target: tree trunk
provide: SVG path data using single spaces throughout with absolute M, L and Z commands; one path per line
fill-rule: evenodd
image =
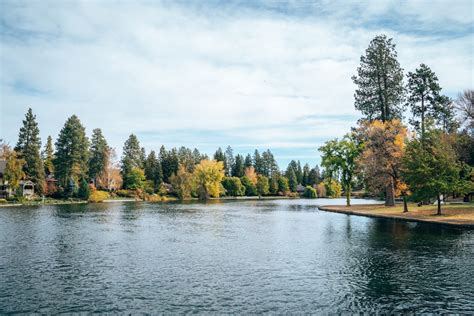
M 405 213 L 408 212 L 407 199 L 405 195 L 403 195 L 403 200 L 404 208 L 403 212 Z
M 390 183 L 386 188 L 386 195 L 385 206 L 395 206 L 395 196 L 393 178 L 392 180 L 391 178 Z
M 424 116 L 425 112 L 424 105 L 424 97 L 422 97 L 421 102 L 421 138 L 423 142 L 424 136 L 424 130 L 425 132 L 424 123 Z
M 437 215 L 442 215 L 441 210 L 441 199 L 439 193 L 437 196 L 437 204 L 438 206 L 437 211 Z
M 346 204 L 348 207 L 351 206 L 350 200 L 351 192 L 351 185 L 349 185 L 351 184 L 347 185 L 346 190 Z

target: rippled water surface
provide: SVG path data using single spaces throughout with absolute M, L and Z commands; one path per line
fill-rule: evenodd
M 0 313 L 15 312 L 166 312 L 170 313 L 193 312 L 283 313 L 294 312 L 474 312 L 474 235 L 472 231 L 428 225 L 352 216 L 318 211 L 317 204 L 343 203 L 343 201 L 319 199 L 227 202 L 180 204 L 114 203 L 91 205 L 72 205 L 19 208 L 0 208 Z

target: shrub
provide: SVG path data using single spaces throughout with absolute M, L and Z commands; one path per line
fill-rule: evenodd
M 327 196 L 326 189 L 326 185 L 325 187 L 324 183 L 318 183 L 320 184 L 316 185 L 316 189 L 317 197 L 322 198 L 328 197 Z
M 289 191 L 289 182 L 287 177 L 281 176 L 278 180 L 278 190 L 283 194 L 281 195 L 286 195 Z
M 225 177 L 222 182 L 223 186 L 226 191 L 226 195 L 231 196 L 241 196 L 245 194 L 245 187 L 246 186 L 242 185 L 241 180 L 237 177 Z
M 256 187 L 247 176 L 244 176 L 240 178 L 242 184 L 245 188 L 245 195 L 248 196 L 253 196 L 257 195 L 257 191 Z
M 2 198 L 1 200 L 0 198 L 0 204 L 6 204 L 7 202 L 7 200 Z
M 137 193 L 135 190 L 133 190 L 121 189 L 116 191 L 117 196 L 122 197 L 136 197 Z
M 306 198 L 313 198 L 311 199 L 317 198 L 317 194 L 316 189 L 310 186 L 306 186 L 305 190 L 304 191 L 303 196 Z
M 326 179 L 323 183 L 324 183 L 328 197 L 335 198 L 340 197 L 342 192 L 342 188 L 340 183 L 338 181 L 330 179 Z
M 146 197 L 146 201 L 151 202 L 159 202 L 166 201 L 166 197 L 154 194 L 155 195 L 149 195 Z
M 109 193 L 105 191 L 95 191 L 91 193 L 88 200 L 89 200 L 89 202 L 97 203 L 102 202 L 107 199 L 109 198 Z
M 259 196 L 268 195 L 269 193 L 270 186 L 268 177 L 262 175 L 258 175 L 257 177 L 257 181 L 256 188 L 259 195 Z

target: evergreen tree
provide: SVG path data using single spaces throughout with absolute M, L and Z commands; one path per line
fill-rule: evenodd
M 408 93 L 407 104 L 410 106 L 413 117 L 409 122 L 421 133 L 422 140 L 424 136 L 426 119 L 435 117 L 436 103 L 438 99 L 441 89 L 438 83 L 438 79 L 434 72 L 429 67 L 422 63 L 419 68 L 413 73 L 409 72 L 407 76 L 408 80 L 407 89 Z
M 264 169 L 264 162 L 258 150 L 256 149 L 254 153 L 253 160 L 253 165 L 257 174 L 262 174 L 265 172 Z
M 153 181 L 154 189 L 156 191 L 161 183 L 163 178 L 163 175 L 161 166 L 160 162 L 157 157 L 155 151 L 152 150 L 148 156 L 145 162 L 145 175 L 147 179 Z
M 279 177 L 277 174 L 273 174 L 273 175 L 270 179 L 270 184 L 269 190 L 270 194 L 275 195 L 279 194 L 278 193 L 278 189 L 279 189 L 278 185 L 278 181 Z
M 199 164 L 202 159 L 203 161 L 203 158 L 198 149 L 196 147 L 193 151 L 194 165 Z
M 357 76 L 353 76 L 352 79 L 357 86 L 355 93 L 355 108 L 365 114 L 367 121 L 378 120 L 386 121 L 402 117 L 404 89 L 403 84 L 403 71 L 397 59 L 397 54 L 392 39 L 387 38 L 386 35 L 377 35 L 370 43 L 365 53 L 360 59 L 360 65 L 357 69 Z
M 168 166 L 169 164 L 171 174 L 176 174 L 179 168 L 179 161 L 178 152 L 176 148 L 172 148 L 169 153 L 168 158 Z
M 233 155 L 233 151 L 231 147 L 232 146 L 228 146 L 225 153 L 225 172 L 226 176 L 231 176 L 233 167 L 234 167 L 235 161 L 235 159 Z
M 316 184 L 318 184 L 322 181 L 322 177 L 318 165 L 316 165 L 315 168 L 312 168 L 309 173 L 308 177 L 308 181 L 307 185 L 311 185 L 312 186 Z
M 78 197 L 85 200 L 89 199 L 90 193 L 90 188 L 88 182 L 83 178 L 80 183 L 80 184 L 78 192 Z
M 434 114 L 437 125 L 442 129 L 444 133 L 450 133 L 454 132 L 458 129 L 459 125 L 456 119 L 456 116 L 454 102 L 448 97 L 444 95 L 440 95 L 437 99 L 435 105 L 435 109 Z
M 215 153 L 214 156 L 214 160 L 224 162 L 225 164 L 225 155 L 222 150 L 220 146 Z
M 188 172 L 192 173 L 194 170 L 195 162 L 195 158 L 193 153 L 190 149 L 183 146 L 181 147 L 180 147 L 177 153 L 178 157 L 178 163 L 183 166 L 186 170 Z
M 123 180 L 123 184 L 124 188 L 130 188 L 133 176 L 138 172 L 131 173 L 134 168 L 143 169 L 143 152 L 139 142 L 135 134 L 131 134 L 124 144 L 122 157 L 121 162 L 121 173 Z
M 244 158 L 239 153 L 235 158 L 235 162 L 233 167 L 232 170 L 232 176 L 237 177 L 239 178 L 243 176 L 245 172 L 244 171 Z
M 43 162 L 45 173 L 48 177 L 54 173 L 54 151 L 53 147 L 52 138 L 51 136 L 48 136 L 46 145 L 42 154 L 43 158 Z
M 23 170 L 27 179 L 29 179 L 35 183 L 37 192 L 41 194 L 44 190 L 44 177 L 45 179 L 43 163 L 40 153 L 41 147 L 41 142 L 38 125 L 36 121 L 36 117 L 32 112 L 31 107 L 25 115 L 25 120 L 23 120 L 23 126 L 20 128 L 19 137 L 15 150 L 18 154 L 19 158 L 25 160 Z
M 162 170 L 163 177 L 163 181 L 167 183 L 169 183 L 170 177 L 178 171 L 179 165 L 179 160 L 178 153 L 176 149 L 177 148 L 173 148 L 169 151 L 166 150 L 164 146 L 160 147 L 160 152 L 159 157 Z
M 252 166 L 253 166 L 252 159 L 251 155 L 249 154 L 248 153 L 244 161 L 244 168 L 248 168 Z
M 295 192 L 297 191 L 297 187 L 298 183 L 297 178 L 295 172 L 293 168 L 289 168 L 288 173 L 287 171 L 286 177 L 288 178 L 288 182 L 290 191 Z
M 278 179 L 278 191 L 282 193 L 283 194 L 287 194 L 290 190 L 289 181 L 287 177 L 281 176 Z
M 298 184 L 301 184 L 303 179 L 303 173 L 300 161 L 298 159 L 297 164 L 297 168 L 295 169 L 295 173 L 296 175 Z
M 97 178 L 98 178 L 106 173 L 109 160 L 110 149 L 105 138 L 102 133 L 101 129 L 98 128 L 93 130 L 93 133 L 91 138 L 91 142 L 89 156 L 89 178 L 94 181 L 94 184 L 97 185 Z
M 77 116 L 73 114 L 66 122 L 64 126 L 61 130 L 55 145 L 56 150 L 54 162 L 55 172 L 55 176 L 60 186 L 66 188 L 70 186 L 70 181 L 74 181 L 74 186 L 77 187 L 79 180 L 86 177 L 88 173 L 88 154 L 89 142 L 86 136 L 84 127 Z
M 264 160 L 265 170 L 266 174 L 264 174 L 268 177 L 271 177 L 279 172 L 279 168 L 277 163 L 272 153 L 268 148 L 267 151 L 262 154 L 262 156 Z
M 302 180 L 301 184 L 304 186 L 310 185 L 309 180 L 310 168 L 308 164 L 306 163 L 303 168 L 303 173 Z

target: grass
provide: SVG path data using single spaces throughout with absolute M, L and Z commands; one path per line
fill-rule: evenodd
M 403 204 L 398 204 L 393 207 L 387 207 L 383 205 L 354 205 L 350 207 L 342 206 L 326 206 L 322 208 L 331 211 L 355 214 L 360 215 L 374 216 L 405 219 L 410 220 L 418 220 L 438 223 L 468 225 L 474 225 L 474 203 L 458 204 L 450 204 L 442 205 L 442 215 L 436 215 L 437 211 L 437 205 L 424 205 L 419 207 L 415 204 L 409 202 L 408 207 L 409 212 L 403 214 Z

